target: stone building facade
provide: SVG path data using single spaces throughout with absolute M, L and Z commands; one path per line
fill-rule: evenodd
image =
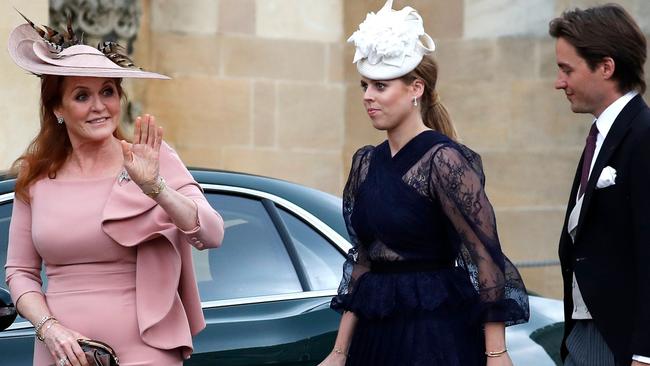
M 241 171 L 288 179 L 339 195 L 348 173 L 350 156 L 360 146 L 381 142 L 385 136 L 373 130 L 363 109 L 357 71 L 352 63 L 353 48 L 344 42 L 369 11 L 378 11 L 384 0 L 141 0 L 140 30 L 133 49 L 137 65 L 172 76 L 174 81 L 136 81 L 128 84 L 130 95 L 143 112 L 154 114 L 165 129 L 165 136 L 188 165 Z M 438 44 L 435 56 L 440 63 L 439 94 L 454 120 L 463 142 L 482 155 L 487 177 L 487 191 L 495 207 L 501 240 L 506 252 L 514 262 L 556 260 L 558 239 L 570 185 L 591 117 L 572 114 L 562 93 L 552 89 L 555 75 L 554 42 L 547 34 L 548 21 L 570 7 L 583 7 L 606 2 L 593 0 L 395 0 L 395 8 L 412 5 L 424 16 L 425 28 Z M 7 168 L 34 135 L 38 125 L 38 79 L 16 69 L 4 50 L 0 57 L 0 168 Z M 9 31 L 22 21 L 11 6 L 44 23 L 47 17 L 48 0 L 0 0 L 0 48 L 5 49 Z M 555 298 L 562 296 L 558 266 L 521 268 L 530 290 Z M 650 0 L 618 0 L 632 13 L 647 34 L 650 30 Z

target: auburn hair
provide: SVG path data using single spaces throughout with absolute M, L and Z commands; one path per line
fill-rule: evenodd
M 61 106 L 65 76 L 53 75 L 41 75 L 40 110 L 40 129 L 36 137 L 31 141 L 26 150 L 12 165 L 11 170 L 17 177 L 15 191 L 16 197 L 26 202 L 30 202 L 29 187 L 37 180 L 44 177 L 54 179 L 72 151 L 72 146 L 65 125 L 57 123 L 57 118 L 54 113 L 54 109 Z M 121 83 L 123 79 L 115 78 L 117 92 L 120 98 L 126 99 Z M 125 139 L 125 135 L 119 125 L 112 135 L 119 139 Z

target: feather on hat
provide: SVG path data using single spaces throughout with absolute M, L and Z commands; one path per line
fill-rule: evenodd
M 38 27 L 31 21 L 19 12 L 27 22 L 14 28 L 9 37 L 8 44 L 8 50 L 11 57 L 16 64 L 27 71 L 37 75 L 54 75 L 120 78 L 140 78 L 171 79 L 167 76 L 156 73 L 144 71 L 136 67 L 118 44 L 111 42 L 103 42 L 96 48 L 82 44 L 73 32 L 70 18 L 65 33 L 60 33 L 53 29 L 46 26 L 42 29 Z

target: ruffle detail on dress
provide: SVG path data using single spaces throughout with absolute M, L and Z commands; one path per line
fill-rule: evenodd
M 379 319 L 388 317 L 397 313 L 427 311 L 433 311 L 443 308 L 466 309 L 469 321 L 478 320 L 481 312 L 478 295 L 465 273 L 459 267 L 454 269 L 426 272 L 392 273 L 378 273 L 368 272 L 361 276 L 357 282 L 354 291 L 350 294 L 335 297 L 332 302 L 332 308 L 352 311 L 358 316 L 368 319 Z
M 133 181 L 121 186 L 116 181 L 105 205 L 102 220 L 102 227 L 105 233 L 119 244 L 128 247 L 137 247 L 136 278 L 136 306 L 139 330 L 144 343 L 160 349 L 169 349 L 180 348 L 184 359 L 188 359 L 193 349 L 191 336 L 196 334 L 205 327 L 204 319 L 192 266 L 191 247 L 183 241 L 180 231 L 165 212 L 155 201 L 143 194 Z M 162 145 L 160 159 L 160 172 L 166 179 L 168 186 L 176 190 L 188 185 L 197 185 L 176 154 L 166 143 Z
M 483 322 L 503 322 L 506 326 L 510 326 L 525 323 L 529 320 L 529 314 L 528 307 L 524 308 L 514 299 L 506 297 L 497 302 L 487 302 L 482 304 Z

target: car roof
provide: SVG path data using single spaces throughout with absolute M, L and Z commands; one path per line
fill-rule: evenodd
M 190 172 L 199 183 L 204 184 L 219 185 L 244 188 L 264 192 L 287 200 L 299 206 L 318 218 L 333 229 L 347 240 L 349 239 L 342 215 L 341 199 L 331 194 L 295 183 L 279 179 L 244 173 L 228 171 L 190 168 Z
M 349 237 L 343 220 L 341 208 L 341 199 L 331 194 L 291 182 L 279 179 L 245 173 L 219 170 L 213 170 L 198 168 L 189 168 L 190 172 L 198 183 L 205 185 L 237 187 L 266 193 L 287 200 L 309 212 L 349 241 Z M 0 195 L 13 192 L 15 187 L 15 179 L 9 174 L 5 172 L 0 172 Z

